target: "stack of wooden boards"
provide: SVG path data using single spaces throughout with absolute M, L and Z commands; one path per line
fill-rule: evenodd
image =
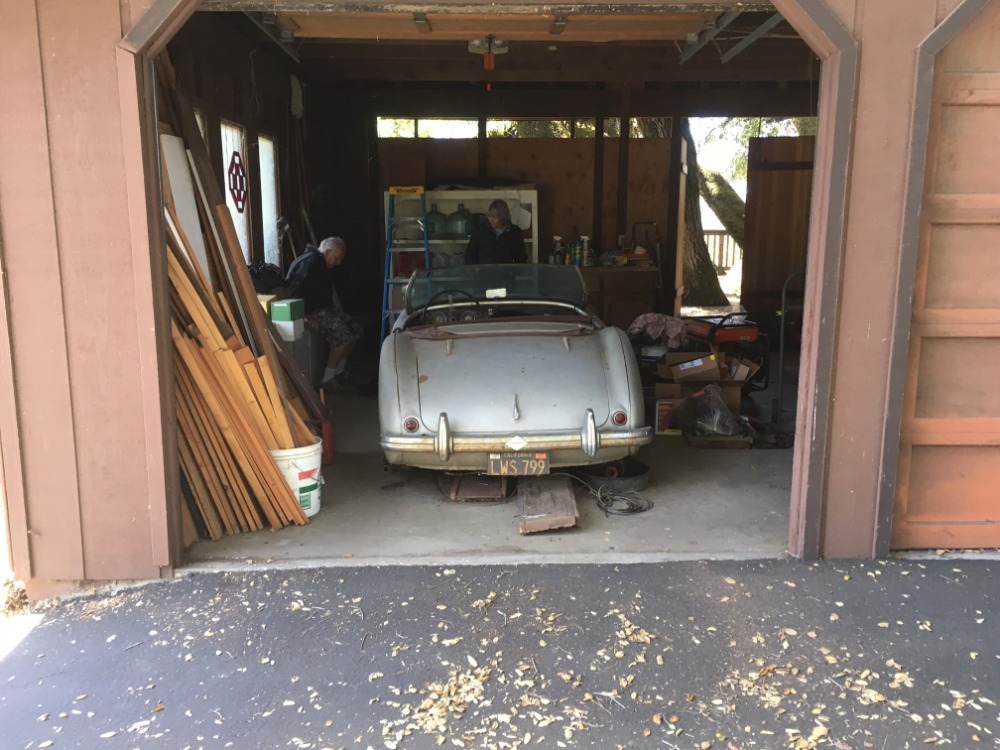
M 180 467 L 187 500 L 184 522 L 186 540 L 195 531 L 211 539 L 242 532 L 309 522 L 270 451 L 314 446 L 326 412 L 269 322 L 255 292 L 228 207 L 223 198 L 190 104 L 176 85 L 167 60 L 157 67 L 168 127 L 183 138 L 190 170 L 171 184 L 165 162 L 163 168 L 164 211 L 174 365 Z M 204 250 L 200 260 L 178 215 L 175 204 L 176 190 L 193 191 Z

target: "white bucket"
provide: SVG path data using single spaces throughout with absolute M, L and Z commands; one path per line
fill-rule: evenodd
M 276 463 L 299 502 L 306 516 L 311 517 L 319 511 L 321 506 L 321 487 L 324 481 L 321 473 L 322 453 L 322 440 L 318 440 L 314 445 L 300 448 L 272 450 L 271 453 Z

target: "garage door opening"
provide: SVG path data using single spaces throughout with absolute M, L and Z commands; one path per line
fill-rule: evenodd
M 547 23 L 543 36 L 534 17 L 526 30 L 510 26 L 506 51 L 489 62 L 470 50 L 472 40 L 484 38 L 490 47 L 495 18 L 464 17 L 452 41 L 433 38 L 455 20 L 404 14 L 388 20 L 405 26 L 395 41 L 380 18 L 376 43 L 365 14 L 253 15 L 230 13 L 196 13 L 168 47 L 180 79 L 204 114 L 209 148 L 221 151 L 221 123 L 242 125 L 252 151 L 263 135 L 275 143 L 277 158 L 250 153 L 249 260 L 276 257 L 253 194 L 261 162 L 276 163 L 279 210 L 292 227 L 276 256 L 285 265 L 308 241 L 335 234 L 344 237 L 350 249 L 337 286 L 345 308 L 372 322 L 382 316 L 385 189 L 405 176 L 386 173 L 408 162 L 379 139 L 378 118 L 421 121 L 455 118 L 476 121 L 478 135 L 441 146 L 443 139 L 408 139 L 425 149 L 423 184 L 474 178 L 471 187 L 497 189 L 507 180 L 535 186 L 538 204 L 531 212 L 534 261 L 549 262 L 557 224 L 566 238 L 590 237 L 596 250 L 655 243 L 656 262 L 634 266 L 653 281 L 649 288 L 609 285 L 596 264 L 588 288 L 609 323 L 620 326 L 637 311 L 675 313 L 684 300 L 684 181 L 683 140 L 674 135 L 632 137 L 630 124 L 640 118 L 676 122 L 697 116 L 790 117 L 817 114 L 819 62 L 807 45 L 774 13 L 655 14 L 661 26 L 652 29 L 646 16 L 616 16 L 631 32 L 581 25 L 583 40 L 567 35 L 576 19 Z M 190 560 L 282 558 L 465 560 L 494 554 L 512 559 L 596 559 L 648 559 L 670 557 L 774 557 L 788 550 L 789 528 L 802 522 L 788 509 L 794 490 L 793 457 L 808 450 L 712 451 L 694 449 L 675 436 L 660 436 L 638 456 L 649 466 L 654 509 L 642 517 L 608 518 L 582 496 L 580 529 L 536 538 L 517 535 L 514 504 L 485 507 L 443 501 L 440 475 L 432 472 L 383 473 L 374 398 L 360 394 L 334 394 L 338 455 L 327 475 L 324 509 L 309 527 L 198 544 L 189 553 Z M 581 138 L 489 138 L 488 122 L 524 122 L 566 120 Z M 379 340 L 371 325 L 350 366 L 362 372 L 373 370 Z M 768 420 L 773 393 L 747 399 Z M 760 321 L 775 310 L 763 302 L 751 315 Z M 761 365 L 774 371 L 774 356 Z M 778 205 L 774 220 L 789 206 Z

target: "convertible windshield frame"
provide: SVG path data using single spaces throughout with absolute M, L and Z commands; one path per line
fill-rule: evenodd
M 524 264 L 505 264 L 501 265 L 476 265 L 418 270 L 414 272 L 406 286 L 406 310 L 409 315 L 420 310 L 438 294 L 440 300 L 447 300 L 446 292 L 458 292 L 455 303 L 472 298 L 482 303 L 493 303 L 518 300 L 562 302 L 581 309 L 585 308 L 587 296 L 586 286 L 578 269 L 572 266 Z

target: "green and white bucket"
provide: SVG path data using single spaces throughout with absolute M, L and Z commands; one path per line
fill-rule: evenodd
M 299 448 L 275 450 L 270 451 L 277 465 L 282 472 L 288 484 L 298 499 L 306 517 L 314 516 L 321 508 L 321 487 L 324 482 L 321 471 L 322 457 L 322 440 L 318 440 L 314 445 Z

